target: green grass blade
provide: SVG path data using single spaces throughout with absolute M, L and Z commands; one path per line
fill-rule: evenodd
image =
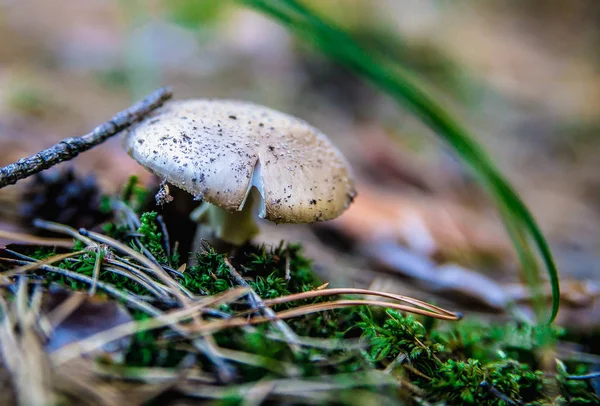
M 420 82 L 383 55 L 361 47 L 347 34 L 327 23 L 296 0 L 238 0 L 276 20 L 323 51 L 327 55 L 378 86 L 421 119 L 452 147 L 456 152 L 474 171 L 482 185 L 486 188 L 498 206 L 509 234 L 517 252 L 525 278 L 534 294 L 538 318 L 543 317 L 541 308 L 540 277 L 536 258 L 530 245 L 532 241 L 540 256 L 548 273 L 552 290 L 552 309 L 548 322 L 554 321 L 559 309 L 560 290 L 558 272 L 549 245 L 531 213 L 516 192 L 500 173 L 486 153 L 463 126 L 455 119 L 428 93 Z

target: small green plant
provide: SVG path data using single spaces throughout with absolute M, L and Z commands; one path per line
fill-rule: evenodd
M 425 345 L 427 341 L 425 327 L 411 315 L 405 316 L 394 310 L 386 310 L 386 319 L 382 326 L 379 318 L 373 317 L 372 311 L 365 308 L 361 315 L 362 321 L 356 324 L 363 332 L 361 337 L 369 344 L 368 356 L 372 362 L 392 361 L 400 356 L 404 356 L 410 364 L 430 374 L 436 366 L 435 355 L 444 349 L 440 343 L 433 343 L 429 345 Z

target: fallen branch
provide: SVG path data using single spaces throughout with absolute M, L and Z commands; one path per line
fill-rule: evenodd
M 141 101 L 118 113 L 110 120 L 98 126 L 91 132 L 82 136 L 63 139 L 51 147 L 29 157 L 21 159 L 0 169 L 0 188 L 14 184 L 19 180 L 23 179 L 49 168 L 57 164 L 74 158 L 80 153 L 88 150 L 122 131 L 143 118 L 160 106 L 173 95 L 170 88 L 160 88 Z

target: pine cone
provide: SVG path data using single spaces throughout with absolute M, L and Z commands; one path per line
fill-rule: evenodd
M 33 180 L 26 185 L 22 195 L 19 210 L 23 220 L 27 226 L 31 226 L 33 219 L 39 218 L 68 225 L 77 229 L 82 227 L 91 228 L 108 219 L 109 215 L 100 211 L 101 192 L 93 175 L 83 177 L 77 176 L 73 168 L 69 167 L 65 170 L 52 170 L 39 173 L 34 176 Z

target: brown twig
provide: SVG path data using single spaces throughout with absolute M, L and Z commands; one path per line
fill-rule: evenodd
M 118 113 L 110 120 L 98 126 L 91 132 L 82 136 L 63 139 L 51 147 L 29 157 L 21 159 L 0 169 L 0 188 L 14 184 L 18 181 L 64 161 L 72 159 L 80 153 L 88 150 L 122 131 L 143 118 L 155 109 L 159 107 L 172 96 L 170 88 L 160 88 L 141 101 Z
M 303 316 L 312 313 L 332 310 L 356 306 L 363 306 L 380 307 L 397 310 L 439 319 L 443 320 L 454 321 L 459 319 L 456 317 L 438 313 L 409 306 L 397 304 L 392 302 L 388 302 L 368 300 L 339 300 L 302 306 L 282 311 L 277 313 L 277 317 L 281 319 Z M 257 317 L 249 320 L 255 323 L 259 323 L 264 322 Z M 232 321 L 236 319 L 231 319 L 223 321 L 226 322 Z
M 288 302 L 308 299 L 318 297 L 345 295 L 362 295 L 377 296 L 411 304 L 427 310 L 432 313 L 441 315 L 443 319 L 452 320 L 460 320 L 461 314 L 452 312 L 439 307 L 408 296 L 401 295 L 365 289 L 351 288 L 334 288 L 332 289 L 318 289 L 310 291 L 298 293 L 271 299 L 265 299 L 264 301 L 267 306 L 271 306 Z
M 44 246 L 51 246 L 63 248 L 73 248 L 74 244 L 71 239 L 54 238 L 50 238 L 40 237 L 22 233 L 13 232 L 5 230 L 0 230 L 0 237 L 20 244 L 24 244 Z

